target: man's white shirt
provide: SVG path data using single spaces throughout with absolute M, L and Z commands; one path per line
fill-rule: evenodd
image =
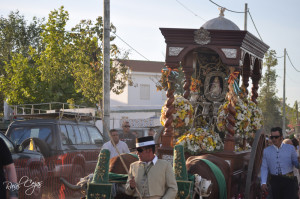
M 105 143 L 102 147 L 102 149 L 108 149 L 110 152 L 110 159 L 116 156 L 118 156 L 118 154 L 116 150 L 111 142 L 112 141 L 109 141 Z M 116 146 L 120 153 L 120 154 L 125 153 L 130 153 L 129 149 L 126 143 L 120 140 Z

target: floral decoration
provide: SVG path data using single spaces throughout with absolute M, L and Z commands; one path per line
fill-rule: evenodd
M 196 92 L 196 93 L 200 92 L 200 87 L 202 83 L 201 84 L 201 80 L 196 79 L 192 77 L 191 78 L 191 84 L 190 88 L 191 92 Z
M 225 132 L 226 130 L 226 123 L 227 125 L 226 117 L 228 113 L 227 106 L 228 108 L 229 101 L 227 101 L 222 105 L 220 106 L 218 110 L 217 123 L 217 129 L 222 132 Z
M 251 131 L 255 131 L 261 128 L 263 123 L 262 117 L 263 119 L 262 111 L 255 103 L 249 100 L 248 105 L 248 109 L 250 110 L 251 114 L 250 123 L 251 121 L 249 129 Z
M 214 131 L 202 128 L 196 128 L 198 129 L 193 129 L 190 131 L 188 131 L 181 136 L 177 139 L 176 145 L 179 144 L 184 146 L 185 151 L 186 151 L 192 154 L 196 154 L 200 152 L 209 152 L 221 150 L 225 147 L 218 133 L 215 133 Z
M 169 68 L 165 68 L 161 70 L 161 75 L 160 79 L 156 82 L 156 85 L 157 91 L 161 91 L 163 90 L 167 91 L 169 89 L 175 89 L 176 90 L 179 85 L 178 84 L 177 80 L 182 78 L 180 76 L 184 75 L 183 74 L 182 69 L 182 67 L 178 69 L 174 68 L 176 69 Z M 174 87 L 171 86 L 172 84 L 169 83 L 173 83 L 173 85 Z
M 236 103 L 235 108 L 236 112 L 235 119 L 235 127 L 234 125 L 235 134 L 238 134 L 242 136 L 242 138 L 247 138 L 249 137 L 250 129 L 250 124 L 251 112 L 246 102 L 245 102 L 239 98 L 238 97 Z M 230 101 L 226 101 L 219 109 L 218 112 L 217 123 L 217 127 L 219 131 L 224 132 L 226 131 L 226 125 L 227 123 L 226 118 L 228 113 L 228 109 L 227 109 L 229 102 Z
M 251 146 L 253 143 L 255 135 L 254 133 L 251 133 L 247 139 L 242 138 L 240 135 L 235 136 L 235 151 L 237 152 L 241 151 L 250 150 L 252 147 Z
M 173 128 L 190 127 L 192 125 L 193 121 L 193 115 L 194 111 L 192 106 L 190 102 L 186 99 L 180 95 L 174 95 L 175 99 L 173 103 L 175 110 L 175 111 L 172 116 L 173 116 L 173 120 L 172 125 Z M 160 120 L 162 125 L 164 126 L 166 119 L 166 113 L 168 109 L 167 108 L 166 106 L 167 100 L 161 110 L 161 116 Z
M 163 71 L 162 69 L 161 74 L 162 72 L 160 80 L 156 83 L 157 91 L 166 90 L 168 89 L 168 85 L 167 80 L 169 73 L 168 71 L 164 70 Z
M 238 144 L 235 145 L 235 151 L 238 152 L 242 151 L 249 150 L 252 148 L 248 142 L 247 141 L 245 147 L 242 146 Z

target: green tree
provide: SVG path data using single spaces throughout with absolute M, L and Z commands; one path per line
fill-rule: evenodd
M 28 55 L 17 53 L 13 54 L 11 60 L 3 62 L 5 76 L 0 77 L 1 90 L 8 99 L 9 104 L 48 102 L 53 101 L 66 102 L 71 100 L 77 104 L 95 105 L 97 103 L 101 103 L 102 95 L 102 69 L 103 69 L 102 56 L 103 21 L 99 16 L 94 24 L 91 20 L 83 20 L 70 31 L 66 31 L 66 25 L 69 18 L 68 12 L 62 7 L 57 10 L 52 11 L 49 15 L 47 22 L 41 26 L 42 30 L 40 36 L 39 45 L 29 45 Z M 111 90 L 117 94 L 122 92 L 125 87 L 127 82 L 131 82 L 127 66 L 113 64 L 113 59 L 122 58 L 127 58 L 127 53 L 122 54 L 116 45 L 111 44 Z M 112 32 L 116 31 L 115 27 L 111 25 Z M 115 37 L 111 37 L 112 42 Z
M 84 101 L 83 97 L 81 92 L 76 92 L 74 84 L 74 80 L 71 69 L 70 64 L 76 55 L 77 52 L 72 52 L 72 47 L 70 33 L 66 31 L 65 27 L 70 15 L 62 7 L 58 10 L 55 10 L 50 12 L 47 22 L 42 26 L 43 30 L 41 34 L 43 44 L 45 48 L 40 55 L 34 56 L 34 59 L 41 74 L 40 78 L 43 83 L 47 85 L 44 94 L 44 101 L 66 102 L 68 99 L 73 98 L 75 101 L 80 102 Z
M 32 64 L 32 60 L 29 54 L 30 52 L 30 46 L 40 51 L 42 50 L 41 39 L 40 34 L 42 30 L 41 25 L 45 19 L 38 19 L 34 17 L 29 25 L 24 18 L 24 16 L 20 15 L 18 11 L 9 13 L 8 18 L 0 17 L 0 61 L 0 112 L 3 112 L 3 102 L 7 97 L 11 97 L 9 94 L 11 89 L 16 90 L 17 88 L 12 86 L 16 83 L 11 80 L 12 78 L 11 74 L 7 74 L 6 69 L 10 71 L 10 72 L 19 70 L 19 69 L 24 67 L 24 65 L 18 67 L 17 65 L 18 69 L 14 70 L 9 67 L 11 60 L 14 67 L 17 61 L 16 57 L 20 58 L 19 62 L 24 63 L 25 59 L 27 60 L 29 65 Z M 18 91 L 19 93 L 22 91 Z
M 265 132 L 270 132 L 270 128 L 274 127 L 275 126 L 282 126 L 282 116 L 280 110 L 282 106 L 281 105 L 280 99 L 276 96 L 277 89 L 276 88 L 276 78 L 278 77 L 274 68 L 277 64 L 276 51 L 272 50 L 269 50 L 265 55 L 265 61 L 264 66 L 267 67 L 266 71 L 263 77 L 262 78 L 260 93 L 258 100 L 258 104 L 261 109 L 263 114 L 264 126 Z
M 287 110 L 287 116 L 289 120 L 289 122 L 288 127 L 291 128 L 295 128 L 295 127 L 297 124 L 297 115 L 299 118 L 298 103 L 299 102 L 295 101 L 294 105 L 290 107 L 288 105 Z M 298 117 L 298 121 L 299 123 L 299 119 Z
M 72 51 L 77 52 L 76 55 L 71 63 L 71 68 L 73 76 L 75 80 L 75 88 L 93 103 L 101 103 L 102 99 L 102 92 L 103 56 L 102 52 L 103 26 L 103 22 L 102 17 L 97 17 L 95 24 L 90 20 L 82 20 L 79 24 L 72 28 L 72 32 L 76 32 L 70 34 L 72 42 Z M 128 73 L 129 68 L 119 62 L 113 62 L 113 60 L 122 59 L 128 59 L 128 54 L 126 51 L 123 55 L 115 44 L 111 44 L 110 55 L 111 53 L 110 76 L 110 88 L 114 93 L 118 94 L 122 93 L 127 83 L 132 84 L 130 76 Z M 111 23 L 111 32 L 115 33 L 117 28 Z M 116 37 L 111 36 L 110 40 L 113 41 Z
M 4 66 L 5 71 L 6 73 L 5 77 L 0 78 L 2 90 L 7 99 L 8 103 L 15 103 L 22 104 L 30 102 L 33 103 L 38 102 L 44 97 L 43 93 L 45 86 L 40 80 L 40 73 L 37 68 L 33 65 L 29 64 L 29 58 L 24 57 L 22 54 L 17 54 L 13 56 L 11 61 Z

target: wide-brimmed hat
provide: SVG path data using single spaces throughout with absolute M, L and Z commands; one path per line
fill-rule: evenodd
M 136 138 L 136 148 L 138 148 L 142 147 L 155 145 L 155 142 L 153 136 L 148 136 L 144 137 Z

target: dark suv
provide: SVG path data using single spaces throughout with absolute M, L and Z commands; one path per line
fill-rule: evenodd
M 0 138 L 2 138 L 11 152 L 17 173 L 18 183 L 20 183 L 19 198 L 38 199 L 42 198 L 42 187 L 38 186 L 33 189 L 26 188 L 23 183 L 27 180 L 31 180 L 35 183 L 39 183 L 39 185 L 43 185 L 47 177 L 47 167 L 43 155 L 38 152 L 25 149 L 21 145 L 16 145 L 2 133 L 0 133 Z
M 9 127 L 6 134 L 15 144 L 22 144 L 25 148 L 29 146 L 30 140 L 32 138 L 37 149 L 44 155 L 48 169 L 48 177 L 63 177 L 67 179 L 72 183 L 77 183 L 81 178 L 87 174 L 94 172 L 100 150 L 103 143 L 103 136 L 93 123 L 85 122 L 79 122 L 75 120 L 59 119 L 30 119 L 32 120 L 18 121 L 13 122 Z

